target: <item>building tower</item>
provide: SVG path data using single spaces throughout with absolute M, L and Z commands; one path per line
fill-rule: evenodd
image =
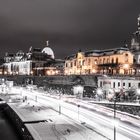
M 140 14 L 137 19 L 137 24 L 138 28 L 137 31 L 133 33 L 131 41 L 131 50 L 134 51 L 140 51 Z
M 138 19 L 137 17 L 138 23 L 138 30 L 140 33 L 140 13 Z

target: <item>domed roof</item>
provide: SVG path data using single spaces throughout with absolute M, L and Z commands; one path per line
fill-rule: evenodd
M 16 54 L 16 56 L 23 56 L 24 54 L 25 53 L 21 50 L 19 50 Z
M 45 47 L 42 51 L 42 53 L 45 53 L 51 56 L 51 58 L 55 59 L 54 58 L 54 53 L 52 49 L 48 47 Z

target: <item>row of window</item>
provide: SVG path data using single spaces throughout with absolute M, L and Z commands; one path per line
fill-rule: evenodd
M 91 58 L 88 59 L 84 60 L 81 60 L 77 62 L 75 59 L 73 62 L 66 62 L 65 67 L 72 67 L 77 65 L 80 66 L 82 65 L 85 66 L 87 61 L 87 65 L 91 65 Z M 111 60 L 108 58 L 102 58 L 104 59 L 99 59 L 99 62 L 96 58 L 93 63 L 93 64 L 97 65 L 95 64 L 105 64 L 114 63 L 118 64 L 119 60 L 118 62 L 118 58 L 114 59 L 116 58 L 112 58 Z M 126 57 L 125 62 L 128 62 L 128 58 L 127 59 Z
M 123 86 L 121 87 L 125 87 L 126 85 L 126 83 L 124 81 L 121 86 L 121 82 L 118 82 L 116 85 L 116 82 L 113 82 L 113 88 L 117 88 L 117 85 L 119 87 Z M 100 86 L 102 89 L 103 85 L 103 82 L 101 80 L 100 82 Z M 132 88 L 130 87 L 132 86 L 130 82 L 128 84 L 128 88 Z M 140 83 L 138 83 L 138 88 L 140 88 Z

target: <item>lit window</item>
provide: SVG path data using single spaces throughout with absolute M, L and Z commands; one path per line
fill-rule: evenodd
M 112 58 L 112 63 L 114 63 L 114 58 Z
M 97 59 L 95 59 L 95 64 L 97 64 Z

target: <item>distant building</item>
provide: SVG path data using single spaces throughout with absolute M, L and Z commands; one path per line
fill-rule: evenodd
M 94 50 L 85 52 L 81 52 L 81 51 L 74 55 L 68 56 L 65 61 L 65 75 L 78 75 L 83 74 L 81 75 L 92 74 L 96 74 L 94 73 L 101 74 L 133 74 L 133 66 L 132 68 L 133 62 L 133 55 L 129 50 L 128 48 L 117 48 L 113 49 L 99 50 Z
M 140 14 L 139 17 L 136 19 L 138 20 L 137 23 L 138 28 L 136 32 L 133 33 L 131 41 L 131 48 L 130 48 L 133 52 L 140 51 Z
M 134 74 L 140 75 L 140 14 L 137 19 L 137 31 L 133 33 L 131 41 L 130 51 L 134 54 L 134 61 L 133 68 Z
M 15 54 L 8 54 L 7 52 L 4 58 L 5 63 L 2 66 L 3 71 L 2 74 L 9 75 L 36 75 L 40 76 L 52 74 L 52 75 L 57 74 L 63 73 L 63 65 L 60 69 L 59 65 L 62 65 L 62 62 L 63 62 L 64 65 L 64 62 L 59 60 L 60 61 L 55 60 L 54 53 L 50 47 L 49 46 L 48 41 L 46 46 L 43 50 L 40 48 L 34 48 L 30 47 L 28 52 L 26 53 L 25 53 L 22 51 L 21 50 L 19 51 L 14 55 Z M 54 66 L 57 64 L 59 66 Z M 59 62 L 61 63 L 59 64 L 58 64 Z
M 98 88 L 99 88 L 103 89 L 105 92 L 107 96 L 111 94 L 118 93 L 122 94 L 129 90 L 135 90 L 140 88 L 140 81 L 139 77 L 121 77 L 111 76 L 109 77 L 105 75 L 105 76 L 98 77 L 98 84 L 97 82 Z

